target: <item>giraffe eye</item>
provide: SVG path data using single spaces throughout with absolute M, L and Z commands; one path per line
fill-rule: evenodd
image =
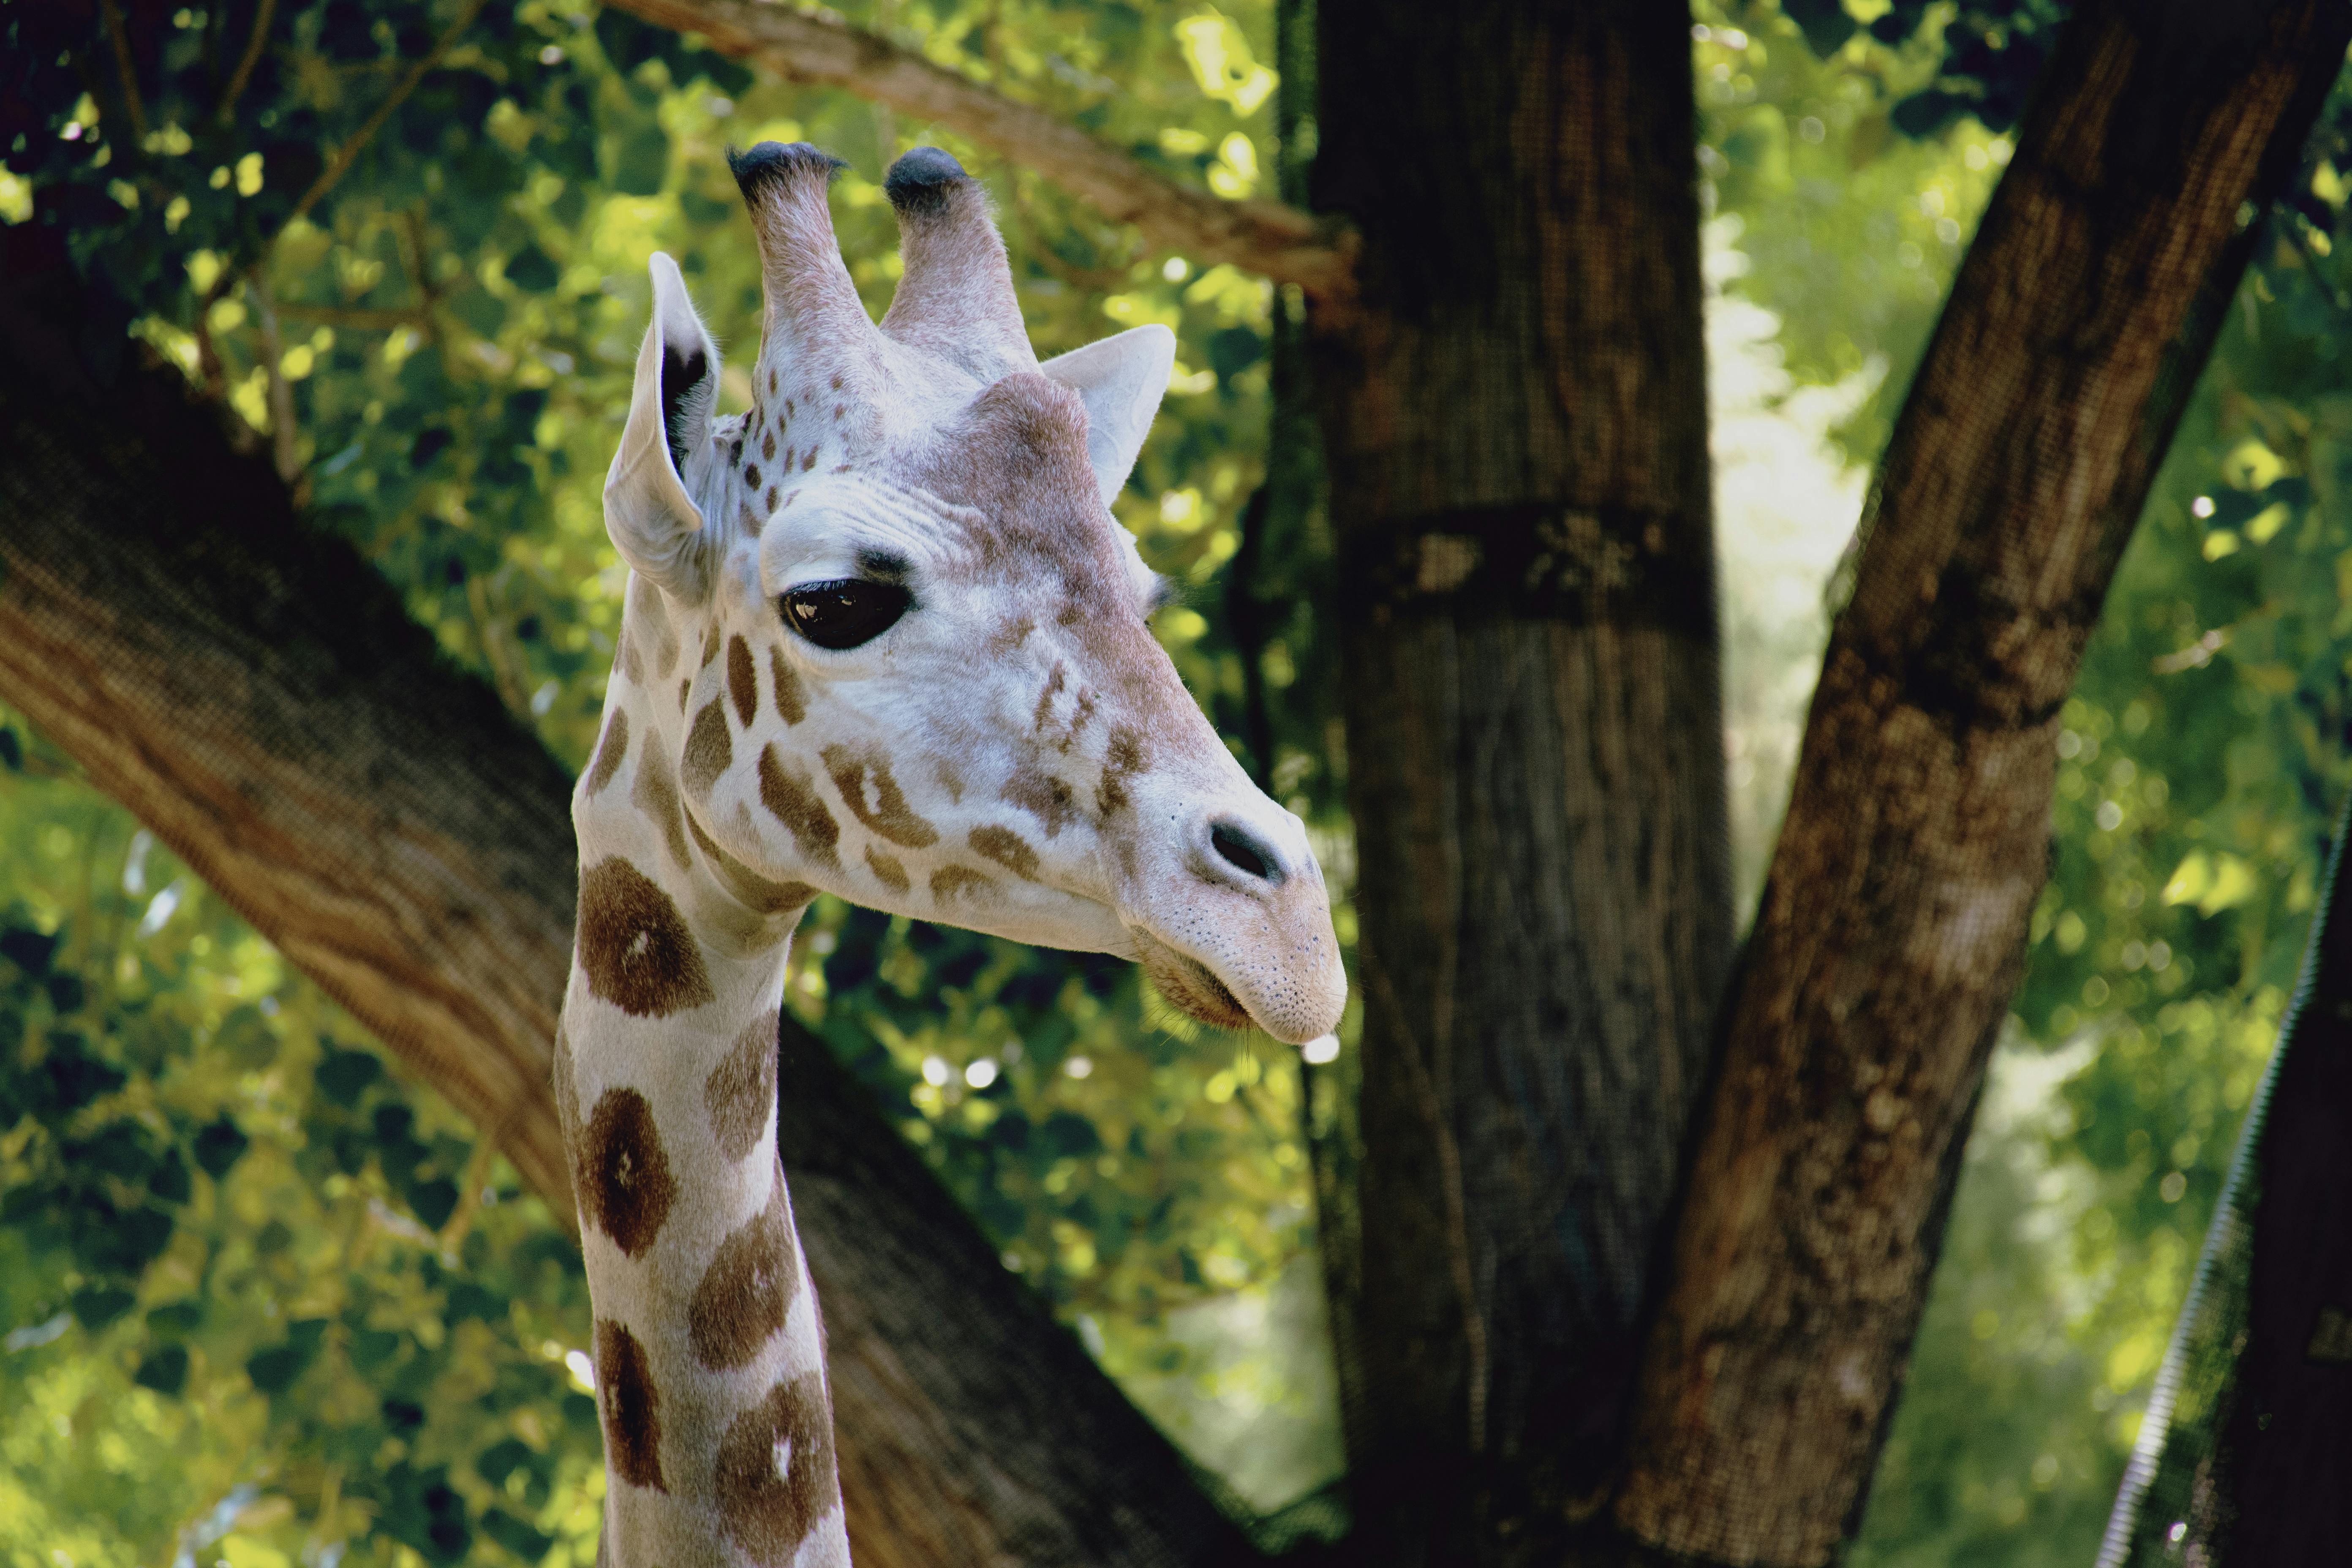
M 811 584 L 782 594 L 779 604 L 784 620 L 797 634 L 821 647 L 840 651 L 864 645 L 888 629 L 910 608 L 911 595 L 903 585 L 859 579 Z

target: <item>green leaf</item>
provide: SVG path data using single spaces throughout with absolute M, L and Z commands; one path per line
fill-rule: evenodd
M 193 1142 L 193 1152 L 198 1166 L 215 1179 L 225 1176 L 250 1145 L 250 1141 L 224 1110 L 215 1119 L 198 1132 Z
M 560 272 L 554 262 L 541 247 L 534 242 L 509 258 L 504 268 L 506 278 L 518 288 L 534 293 L 545 292 L 554 288 L 560 279 Z
M 1846 11 L 1840 0 L 1783 0 L 1782 10 L 1797 26 L 1812 53 L 1824 58 L 1839 50 L 1855 33 L 1859 26 Z
M 322 1058 L 314 1079 L 320 1089 L 334 1103 L 347 1109 L 354 1109 L 363 1090 L 381 1075 L 381 1064 L 373 1055 L 365 1052 L 331 1049 Z M 418 437 L 416 445 L 421 449 L 428 437 L 438 435 L 445 446 L 447 440 L 446 430 L 428 430 Z
M 663 190 L 667 176 L 670 144 L 667 134 L 657 121 L 648 119 L 627 130 L 615 143 L 606 178 L 614 190 L 622 195 L 643 196 L 656 195 Z
M 143 1358 L 133 1375 L 134 1383 L 169 1396 L 178 1396 L 185 1385 L 189 1366 L 189 1353 L 184 1344 L 173 1343 L 161 1346 Z

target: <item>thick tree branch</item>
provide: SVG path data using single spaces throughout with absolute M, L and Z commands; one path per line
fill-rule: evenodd
M 1919 371 L 1881 470 L 1853 598 L 1835 626 L 1769 880 L 1727 1016 L 1725 1055 L 1695 1152 L 1661 1315 L 1647 1346 L 1617 1519 L 1643 1542 L 1719 1563 L 1826 1563 L 1853 1524 L 1915 1331 L 1984 1066 L 2021 970 L 2028 917 L 2045 879 L 2057 718 L 2123 549 L 2211 343 L 2219 314 L 2252 250 L 2240 214 L 2278 189 L 2344 59 L 2352 11 L 2342 0 L 2288 0 L 2234 7 L 2095 0 L 2076 10 Z
M 232 449 L 218 409 L 197 401 L 174 370 L 151 363 L 117 373 L 83 358 L 124 355 L 123 321 L 91 317 L 48 229 L 0 229 L 0 693 L 149 826 L 258 930 L 478 1125 L 561 1215 L 572 1212 L 548 1078 L 550 1042 L 569 964 L 575 891 L 569 778 L 481 681 L 447 667 L 392 589 L 346 544 L 303 525 L 267 461 Z M 850 1524 L 861 1563 L 1220 1564 L 1255 1558 L 1169 1447 L 1013 1277 L 951 1198 L 815 1040 L 788 1026 L 780 1076 L 782 1142 L 811 1268 L 824 1305 Z
M 702 36 L 718 53 L 756 63 L 787 80 L 842 89 L 917 120 L 947 127 L 1052 180 L 1116 221 L 1133 224 L 1154 246 L 1179 250 L 1198 261 L 1231 263 L 1328 300 L 1344 299 L 1353 291 L 1353 247 L 1343 228 L 1277 202 L 1225 200 L 1180 184 L 1048 110 L 1015 101 L 908 49 L 831 16 L 754 0 L 609 0 L 616 7 L 657 25 Z

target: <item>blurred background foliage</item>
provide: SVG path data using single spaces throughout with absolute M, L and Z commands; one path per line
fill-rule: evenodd
M 1176 379 L 1118 515 L 1189 594 L 1157 623 L 1182 673 L 1253 768 L 1310 822 L 1344 907 L 1351 864 L 1316 595 L 1328 549 L 1309 500 L 1264 529 L 1272 375 L 1289 307 L 1258 279 L 1155 253 L 1020 168 L 845 95 L 781 86 L 585 0 L 225 0 L 59 8 L 2 3 L 0 219 L 62 224 L 125 328 L 225 398 L 328 525 L 358 542 L 448 650 L 575 766 L 593 736 L 622 592 L 597 499 L 645 317 L 648 253 L 677 255 L 716 334 L 740 363 L 756 344 L 757 270 L 721 151 L 765 138 L 814 140 L 849 160 L 834 207 L 856 280 L 878 311 L 898 265 L 880 172 L 907 145 L 938 141 L 990 184 L 1041 353 L 1150 320 L 1179 332 Z M 402 1082 L 372 1043 L 44 742 L 0 710 L 0 1555 L 21 1564 L 591 1562 L 602 1471 L 585 1374 L 586 1298 L 569 1233 L 429 1090 Z M 2352 288 L 2333 258 L 2352 100 L 2336 103 L 2242 295 L 2110 600 L 2063 731 L 2052 884 L 2034 919 L 2032 964 L 1969 1152 L 1945 1258 L 1854 1561 L 1874 1564 L 2087 1563 L 2293 972 L 2344 766 L 2352 597 L 2352 407 L 2335 361 Z M 1109 1371 L 1247 1506 L 1269 1513 L 1328 1487 L 1340 1463 L 1314 1269 L 1307 1068 L 1287 1048 L 1199 1030 L 1150 1000 L 1129 969 L 877 916 L 823 901 L 795 944 L 789 995 Z M 1743 906 L 1760 878 L 1826 626 L 1823 604 L 1864 488 L 2063 9 L 2043 0 L 1705 2 L 1696 25 L 1732 775 Z M 1253 0 L 867 0 L 845 14 L 1229 196 L 1294 189 L 1312 126 L 1295 124 L 1286 164 L 1273 5 Z

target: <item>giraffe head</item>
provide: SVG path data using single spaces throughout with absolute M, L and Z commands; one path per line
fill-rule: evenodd
M 719 357 L 668 257 L 652 258 L 653 316 L 604 499 L 608 531 L 634 574 L 617 662 L 693 837 L 722 877 L 828 890 L 857 903 L 1045 945 L 1136 958 L 1171 1003 L 1201 1020 L 1305 1041 L 1336 1026 L 1345 985 L 1321 874 L 1300 822 L 1253 785 L 1192 701 L 1146 624 L 1160 586 L 1108 508 L 1130 470 L 1168 380 L 1175 340 L 1163 327 L 1137 328 L 1040 365 L 1032 353 L 984 193 L 946 153 L 923 148 L 898 160 L 886 184 L 901 225 L 904 277 L 879 328 L 866 316 L 839 253 L 826 203 L 835 162 L 809 146 L 764 143 L 730 160 L 753 219 L 764 269 L 765 323 L 748 414 L 717 418 Z M 621 707 L 583 789 L 605 773 Z

